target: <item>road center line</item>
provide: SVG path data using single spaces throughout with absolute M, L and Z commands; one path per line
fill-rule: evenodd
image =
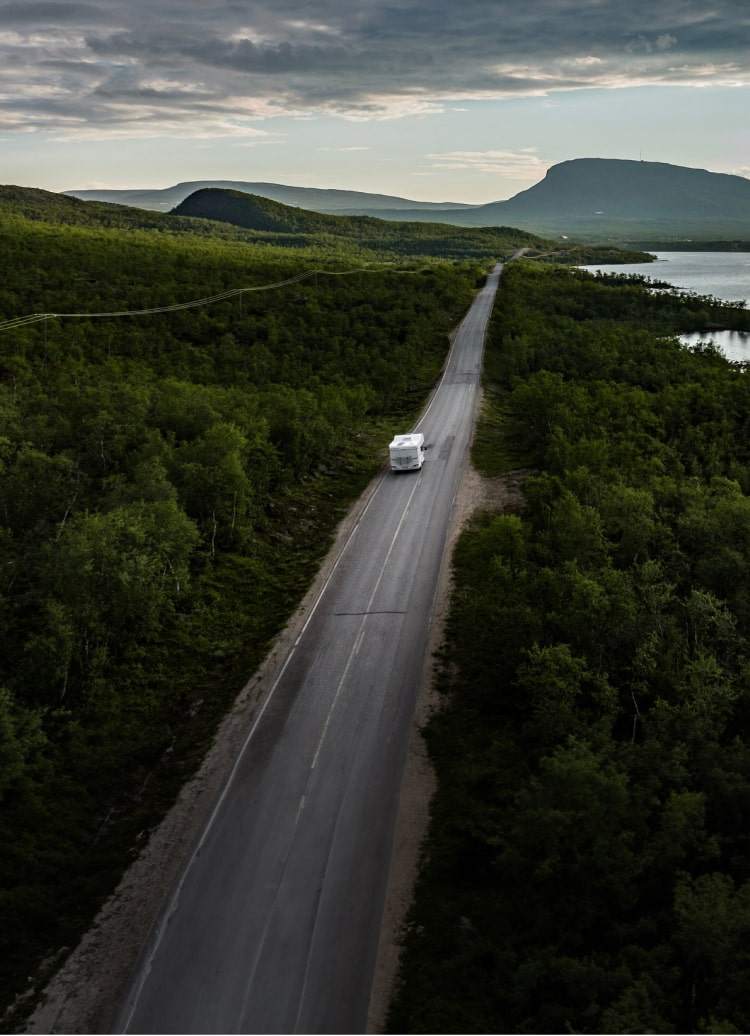
M 245 1016 L 253 988 L 255 977 L 268 934 L 279 892 L 283 883 L 299 824 L 306 800 L 307 793 L 331 719 L 352 662 L 358 651 L 364 636 L 364 629 L 367 613 L 362 618 L 354 644 L 351 650 L 343 673 L 339 681 L 335 695 L 328 712 L 322 733 L 315 754 L 295 818 L 286 854 L 282 864 L 280 876 L 273 891 L 271 907 L 267 915 L 260 941 L 247 981 L 239 1016 L 240 1021 Z M 371 606 L 380 584 L 397 538 L 422 476 L 421 472 L 410 494 L 391 541 L 374 589 L 368 603 L 368 611 Z
M 374 587 L 362 617 L 356 638 L 347 660 L 344 670 L 337 686 L 336 692 L 328 712 L 318 745 L 311 766 L 311 771 L 315 769 L 328 729 L 332 716 L 338 702 L 352 663 L 359 651 L 364 635 L 366 622 L 376 595 L 381 583 L 397 539 L 410 507 L 415 493 L 422 480 L 421 471 L 413 487 L 394 533 Z

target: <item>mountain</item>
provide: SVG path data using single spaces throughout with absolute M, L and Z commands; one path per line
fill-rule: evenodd
M 551 244 L 532 234 L 512 228 L 461 228 L 441 223 L 396 223 L 371 217 L 349 218 L 307 211 L 241 192 L 207 189 L 196 192 L 171 214 L 103 202 L 87 201 L 38 189 L 0 185 L 0 221 L 20 219 L 51 225 L 57 229 L 68 226 L 119 231 L 155 232 L 164 237 L 188 236 L 290 249 L 312 248 L 334 260 L 392 259 L 401 256 L 483 260 L 503 256 L 522 246 L 547 251 Z
M 67 226 L 114 231 L 131 231 L 175 238 L 185 235 L 218 241 L 268 245 L 278 249 L 313 249 L 334 260 L 416 257 L 483 260 L 507 255 L 521 247 L 549 253 L 554 243 L 531 233 L 511 227 L 462 227 L 436 222 L 394 222 L 372 217 L 348 217 L 312 212 L 243 193 L 216 189 L 202 189 L 180 204 L 174 213 L 162 213 L 129 206 L 80 199 L 35 188 L 0 185 L 0 222 L 20 219 L 49 225 L 58 230 Z M 648 262 L 647 254 L 596 246 L 566 245 L 558 260 L 568 262 Z
M 172 215 L 212 219 L 254 230 L 277 233 L 344 233 L 351 235 L 359 227 L 368 227 L 377 222 L 374 217 L 359 217 L 354 219 L 305 209 L 280 203 L 265 197 L 237 190 L 214 188 L 200 188 L 172 209 Z
M 105 189 L 81 190 L 68 190 L 65 194 L 84 200 L 98 201 L 168 212 L 197 190 L 208 188 L 229 189 L 271 199 L 287 205 L 302 207 L 312 211 L 337 212 L 341 210 L 362 209 L 374 212 L 383 209 L 396 210 L 438 211 L 471 208 L 468 204 L 451 202 L 439 203 L 415 201 L 393 196 L 346 190 L 296 187 L 273 183 L 220 180 L 187 181 L 164 189 L 109 190 Z
M 173 217 L 195 217 L 204 221 L 211 220 L 258 232 L 339 241 L 345 239 L 358 247 L 373 250 L 382 249 L 404 255 L 430 255 L 448 257 L 479 257 L 504 254 L 519 247 L 548 248 L 549 244 L 535 235 L 509 227 L 459 227 L 440 222 L 392 222 L 369 216 L 344 216 L 315 212 L 279 203 L 267 198 L 232 190 L 205 188 L 193 193 L 173 210 Z
M 292 187 L 278 184 L 235 181 L 189 181 L 161 190 L 94 190 L 65 192 L 75 197 L 162 211 L 171 210 L 200 189 L 220 189 L 250 194 L 311 211 L 346 216 L 371 216 L 390 221 L 449 223 L 457 226 L 486 227 L 512 226 L 543 235 L 566 235 L 577 238 L 622 240 L 685 239 L 735 240 L 750 237 L 750 180 L 744 177 L 662 163 L 612 159 L 580 158 L 553 165 L 539 183 L 509 199 L 478 205 L 422 202 L 366 192 Z
M 578 227 L 602 224 L 655 224 L 673 223 L 683 227 L 688 225 L 702 228 L 718 224 L 740 222 L 750 225 L 750 180 L 743 177 L 661 163 L 603 159 L 577 159 L 552 166 L 541 182 L 504 202 L 490 203 L 461 216 L 461 223 L 480 225 L 513 219 L 556 228 L 562 223 Z
M 507 200 L 490 203 L 462 211 L 434 213 L 428 218 L 467 226 L 511 225 L 542 234 L 565 234 L 578 237 L 616 237 L 628 239 L 651 237 L 713 237 L 717 239 L 736 239 L 750 233 L 750 180 L 744 177 L 661 163 L 587 158 L 568 161 L 552 166 L 541 182 Z M 422 221 L 424 215 L 416 210 L 380 211 L 380 217 Z

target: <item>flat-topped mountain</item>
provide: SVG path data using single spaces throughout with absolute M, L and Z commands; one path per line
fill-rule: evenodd
M 562 162 L 551 167 L 542 181 L 507 200 L 494 202 L 460 211 L 434 213 L 428 218 L 462 225 L 481 226 L 508 224 L 539 233 L 567 234 L 577 236 L 647 237 L 651 236 L 737 238 L 750 232 L 750 180 L 744 177 L 662 163 L 612 159 L 586 159 Z M 398 219 L 425 219 L 421 212 L 401 210 Z M 397 213 L 380 211 L 381 218 L 394 218 Z
M 552 166 L 541 182 L 507 200 L 476 207 L 461 220 L 478 224 L 489 215 L 521 215 L 537 218 L 565 218 L 588 219 L 599 215 L 609 219 L 642 220 L 677 219 L 681 220 L 738 218 L 750 221 L 750 180 L 744 177 L 661 163 L 610 159 L 577 159 Z

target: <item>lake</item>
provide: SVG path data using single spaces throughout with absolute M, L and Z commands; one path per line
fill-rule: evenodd
M 699 332 L 679 335 L 680 341 L 689 347 L 702 343 L 713 342 L 718 346 L 727 358 L 736 361 L 750 361 L 750 332 L 728 331 L 715 331 L 713 332 Z
M 711 295 L 729 302 L 743 301 L 750 306 L 750 252 L 655 252 L 658 262 L 643 264 L 622 264 L 588 265 L 583 268 L 592 272 L 638 274 L 655 279 L 667 281 L 678 288 L 704 295 Z M 713 340 L 730 360 L 750 361 L 750 333 L 731 331 L 719 331 L 710 333 L 682 335 L 681 339 L 688 347 L 699 341 Z

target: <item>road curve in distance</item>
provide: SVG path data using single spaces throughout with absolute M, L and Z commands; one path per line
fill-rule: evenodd
M 502 268 L 497 265 L 459 326 L 442 378 L 417 428 L 430 446 L 422 471 L 383 475 L 263 707 L 200 842 L 146 951 L 117 1020 L 117 1033 L 364 1033 L 383 907 L 401 779 L 452 506 L 472 432 L 486 330 Z

